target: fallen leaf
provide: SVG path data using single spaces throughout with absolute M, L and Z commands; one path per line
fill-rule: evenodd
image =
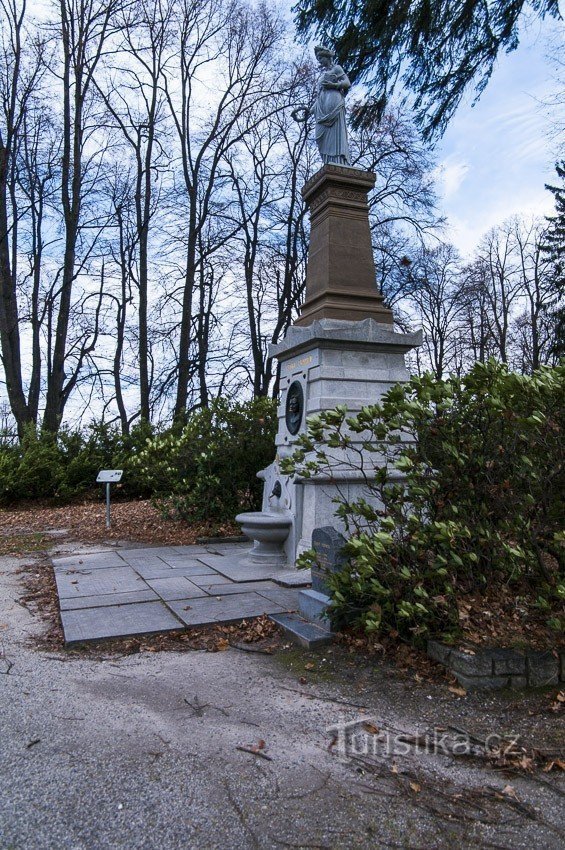
M 502 794 L 513 799 L 517 799 L 517 795 L 515 790 L 513 786 L 509 785 L 506 785 L 502 790 Z
M 419 793 L 421 791 L 421 787 L 418 783 L 410 781 L 410 787 L 415 793 Z
M 544 772 L 551 772 L 555 768 L 565 771 L 565 760 L 559 759 L 555 759 L 548 763 L 543 769 Z
M 305 664 L 305 669 L 310 670 L 314 669 L 315 667 L 314 663 L 313 663 L 310 662 Z
M 448 689 L 450 692 L 456 695 L 461 697 L 466 696 L 467 692 L 463 687 L 457 686 L 450 686 Z

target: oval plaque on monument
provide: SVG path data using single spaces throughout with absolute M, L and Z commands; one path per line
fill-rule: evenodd
M 304 408 L 304 394 L 302 386 L 299 381 L 294 381 L 287 390 L 285 419 L 287 428 L 291 435 L 296 435 L 301 427 Z

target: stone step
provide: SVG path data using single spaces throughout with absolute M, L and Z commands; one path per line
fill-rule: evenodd
M 333 640 L 334 634 L 326 629 L 301 617 L 297 614 L 292 614 L 284 613 L 270 615 L 271 620 L 281 626 L 292 640 L 308 649 L 313 649 L 329 643 Z
M 284 587 L 308 587 L 312 582 L 311 571 L 308 569 L 293 569 L 277 573 L 273 573 L 272 577 L 272 581 Z
M 317 591 L 311 589 L 300 591 L 298 595 L 298 603 L 300 615 L 326 631 L 331 631 L 331 625 L 329 620 L 325 615 L 331 600 L 328 596 Z

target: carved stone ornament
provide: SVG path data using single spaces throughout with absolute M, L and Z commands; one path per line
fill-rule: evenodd
M 294 381 L 288 389 L 286 399 L 286 407 L 285 418 L 287 429 L 292 436 L 296 435 L 300 429 L 302 423 L 304 408 L 304 395 L 302 386 L 299 381 Z
M 365 192 L 353 191 L 335 187 L 331 187 L 320 192 L 312 198 L 309 205 L 312 212 L 318 208 L 323 202 L 329 199 L 342 200 L 356 202 L 367 205 L 367 196 Z

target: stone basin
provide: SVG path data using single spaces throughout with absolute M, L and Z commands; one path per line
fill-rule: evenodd
M 255 562 L 259 562 L 285 565 L 287 557 L 283 547 L 292 525 L 293 519 L 291 514 L 279 512 L 267 512 L 257 511 L 255 512 L 245 512 L 236 516 L 236 521 L 241 524 L 243 533 L 255 542 L 250 554 L 250 559 Z

